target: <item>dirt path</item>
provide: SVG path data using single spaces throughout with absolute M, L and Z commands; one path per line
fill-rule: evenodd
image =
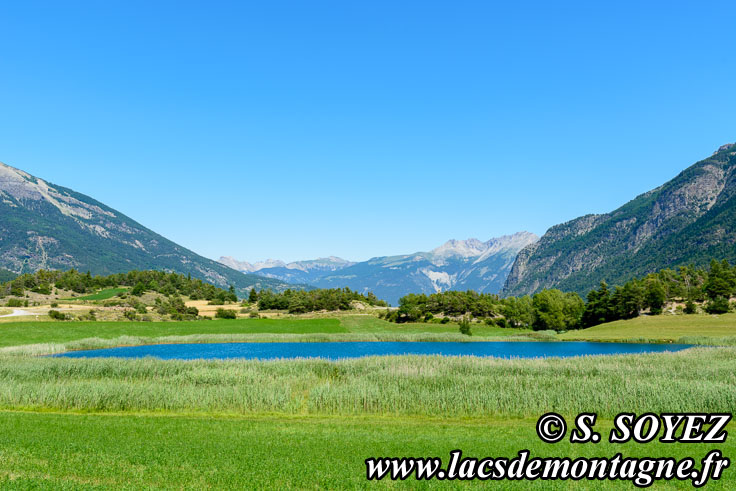
M 39 315 L 39 314 L 18 309 L 13 309 L 13 312 L 10 314 L 0 316 L 0 318 L 14 317 L 23 316 Z

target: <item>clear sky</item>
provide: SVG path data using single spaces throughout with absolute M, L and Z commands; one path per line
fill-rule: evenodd
M 0 160 L 57 184 L 88 194 L 169 238 L 210 258 L 228 255 L 251 261 L 272 257 L 291 261 L 335 254 L 353 260 L 431 249 L 451 238 L 488 238 L 521 230 L 543 233 L 548 227 L 583 214 L 608 211 L 671 178 L 724 143 L 736 141 L 736 2 L 649 2 L 333 1 L 253 2 L 71 1 L 0 3 Z

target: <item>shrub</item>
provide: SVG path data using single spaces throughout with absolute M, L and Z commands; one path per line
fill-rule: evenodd
M 54 320 L 58 320 L 62 321 L 67 319 L 66 315 L 56 310 L 49 310 L 48 314 L 50 318 Z
M 693 301 L 689 300 L 688 300 L 685 305 L 684 312 L 686 314 L 693 314 L 697 313 L 697 307 Z
M 24 303 L 25 302 L 21 299 L 15 298 L 9 298 L 7 302 L 7 306 L 10 307 L 22 307 Z
M 237 317 L 237 312 L 234 310 L 226 309 L 222 308 L 218 308 L 216 312 L 215 317 L 221 319 L 236 319 Z
M 31 290 L 31 291 L 44 295 L 50 295 L 51 293 L 51 287 L 48 283 L 44 283 L 40 285 L 39 285 Z
M 197 318 L 199 314 L 197 307 L 187 307 L 182 299 L 177 296 L 175 296 L 165 301 L 161 301 L 160 299 L 156 299 L 156 308 L 159 314 L 164 315 L 170 315 L 173 320 L 192 320 Z
M 58 302 L 53 302 L 50 304 L 51 308 L 58 308 L 59 306 Z
M 708 302 L 705 307 L 705 311 L 710 314 L 723 314 L 728 312 L 730 307 L 728 299 L 724 297 L 718 297 Z
M 471 328 L 471 324 L 470 320 L 468 316 L 463 316 L 459 323 L 459 329 L 460 333 L 464 335 L 470 336 L 472 335 Z
M 124 317 L 128 319 L 129 320 L 133 321 L 137 320 L 137 316 L 135 311 L 133 310 L 126 310 L 124 313 Z
M 441 320 L 441 324 L 446 324 L 450 322 L 450 318 L 446 316 Z
M 145 285 L 141 282 L 138 282 L 133 288 L 130 293 L 134 296 L 142 296 L 146 289 Z
M 434 317 L 432 313 L 427 313 L 424 317 L 424 322 L 430 322 Z
M 257 312 L 250 312 L 249 317 L 249 318 L 253 318 L 257 319 L 261 317 L 259 315 Z

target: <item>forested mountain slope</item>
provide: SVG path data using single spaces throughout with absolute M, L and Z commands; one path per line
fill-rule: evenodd
M 544 288 L 558 288 L 584 294 L 603 280 L 613 284 L 620 284 L 631 278 L 665 268 L 689 264 L 705 267 L 712 258 L 736 260 L 736 143 L 722 146 L 711 156 L 693 165 L 665 184 L 636 198 L 613 212 L 600 215 L 587 215 L 550 228 L 539 241 L 526 247 L 519 253 L 506 281 L 504 295 L 517 295 L 533 293 Z

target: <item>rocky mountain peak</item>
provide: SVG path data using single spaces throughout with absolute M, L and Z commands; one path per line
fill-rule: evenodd
M 440 257 L 456 256 L 463 257 L 474 257 L 479 256 L 485 252 L 488 247 L 487 243 L 481 242 L 480 240 L 473 238 L 465 240 L 457 240 L 453 239 L 449 240 L 442 245 L 430 251 L 434 255 Z
M 726 143 L 728 144 L 721 145 L 716 152 L 713 153 L 715 154 L 724 151 L 734 149 L 732 148 L 736 147 L 736 143 Z
M 94 274 L 108 274 L 138 269 L 156 269 L 188 274 L 222 287 L 235 286 L 242 296 L 253 286 L 283 290 L 286 284 L 280 281 L 245 275 L 196 254 L 170 241 L 120 213 L 89 197 L 70 189 L 52 184 L 19 169 L 0 163 L 0 268 L 19 274 L 44 269 L 67 269 L 74 268 Z
M 98 206 L 83 202 L 61 189 L 57 188 L 43 180 L 6 164 L 0 162 L 0 194 L 6 204 L 17 207 L 21 203 L 31 201 L 43 201 L 55 207 L 64 215 L 78 219 L 89 220 L 100 216 L 115 217 L 114 213 L 103 209 Z

